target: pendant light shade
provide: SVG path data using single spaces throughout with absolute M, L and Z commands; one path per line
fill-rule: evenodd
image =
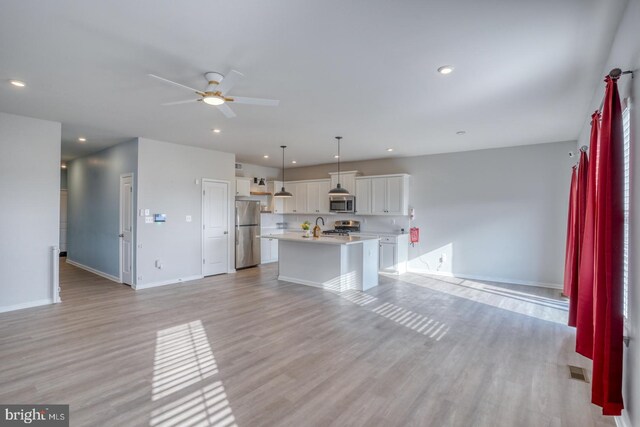
M 339 195 L 343 196 L 348 195 L 350 194 L 348 190 L 342 187 L 340 181 L 340 144 L 342 137 L 340 136 L 336 136 L 335 139 L 337 140 L 338 146 L 338 181 L 336 187 L 330 190 L 328 194 L 331 195 Z
M 286 146 L 281 146 L 282 150 L 282 185 L 281 190 L 275 193 L 273 197 L 284 198 L 289 198 L 293 197 L 292 193 L 289 192 L 285 190 L 284 184 L 285 180 L 285 166 L 284 155 Z

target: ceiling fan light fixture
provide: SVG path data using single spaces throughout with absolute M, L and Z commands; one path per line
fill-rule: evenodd
M 203 97 L 203 102 L 209 105 L 217 106 L 221 105 L 225 103 L 225 99 L 219 96 L 215 95 L 207 95 Z

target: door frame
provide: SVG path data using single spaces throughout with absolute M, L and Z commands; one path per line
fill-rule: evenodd
M 201 220 L 200 224 L 201 244 L 200 262 L 201 268 L 201 276 L 204 277 L 204 266 L 203 262 L 205 249 L 204 248 L 204 206 L 204 188 L 205 182 L 224 184 L 227 186 L 227 225 L 228 229 L 227 238 L 227 274 L 235 272 L 235 268 L 231 268 L 231 264 L 232 256 L 235 257 L 235 232 L 231 232 L 235 225 L 235 203 L 231 202 L 235 200 L 235 188 L 232 188 L 230 181 L 217 179 L 205 178 L 201 178 L 200 199 L 201 197 Z
M 122 180 L 131 177 L 132 193 L 131 213 L 132 215 L 131 221 L 132 227 L 132 234 L 131 238 L 132 242 L 131 258 L 132 278 L 130 286 L 135 290 L 136 282 L 136 271 L 134 263 L 134 252 L 136 248 L 135 242 L 136 228 L 135 220 L 136 218 L 136 212 L 135 199 L 133 192 L 135 185 L 134 172 L 129 172 L 131 173 L 120 174 L 119 181 L 119 227 L 118 234 L 122 233 L 123 226 L 122 203 Z M 123 263 L 122 238 L 118 237 L 119 265 L 119 274 L 118 272 L 119 283 L 124 283 L 122 272 Z

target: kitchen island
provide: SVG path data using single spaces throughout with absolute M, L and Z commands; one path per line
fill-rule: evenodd
M 305 237 L 300 233 L 286 233 L 280 234 L 263 235 L 262 238 L 278 239 L 278 253 L 279 271 L 278 280 L 323 288 L 329 290 L 340 292 L 347 290 L 356 290 L 363 291 L 378 285 L 378 274 L 379 238 L 375 237 L 337 236 Z

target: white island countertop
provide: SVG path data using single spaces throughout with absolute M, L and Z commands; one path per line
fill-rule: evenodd
M 264 234 L 259 237 L 265 238 L 313 244 L 344 245 L 350 245 L 362 243 L 366 241 L 379 240 L 379 237 L 361 236 L 322 236 L 317 238 L 311 237 L 303 237 L 303 233 L 289 232 L 288 233 L 278 234 Z

